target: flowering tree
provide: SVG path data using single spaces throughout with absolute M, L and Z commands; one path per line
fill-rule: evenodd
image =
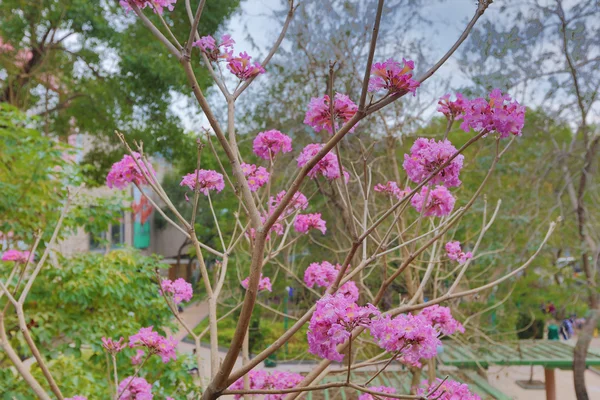
M 121 0 L 121 5 L 135 14 L 172 56 L 181 63 L 190 86 L 211 127 L 205 143 L 198 141 L 197 168 L 182 177 L 181 185 L 190 189 L 191 218 L 185 219 L 160 184 L 141 144 L 132 147 L 123 134 L 117 133 L 128 153 L 113 166 L 107 178 L 108 187 L 149 186 L 175 217 L 162 216 L 190 240 L 199 261 L 203 287 L 208 297 L 209 323 L 207 331 L 197 335 L 180 316 L 176 305 L 191 299 L 191 287 L 182 281 L 161 280 L 158 290 L 173 313 L 195 341 L 197 366 L 201 376 L 197 388 L 185 389 L 204 399 L 215 399 L 223 395 L 245 396 L 264 395 L 270 399 L 295 398 L 305 392 L 335 387 L 355 389 L 363 398 L 476 399 L 466 385 L 445 379 L 436 380 L 434 375 L 411 393 L 397 393 L 395 388 L 370 385 L 373 380 L 394 361 L 418 369 L 435 357 L 442 336 L 464 332 L 464 327 L 442 303 L 476 294 L 514 277 L 530 265 L 556 226 L 552 222 L 538 248 L 526 262 L 502 276 L 475 288 L 465 289 L 461 281 L 478 255 L 479 246 L 498 213 L 498 206 L 490 216 L 484 207 L 482 228 L 474 245 L 468 250 L 448 235 L 476 200 L 495 167 L 523 128 L 525 108 L 496 88 L 484 98 L 468 99 L 457 93 L 455 101 L 448 95 L 441 97 L 438 110 L 448 118 L 447 130 L 434 139 L 418 138 L 401 163 L 407 182 L 397 179 L 378 182 L 366 157 L 362 172 L 343 162 L 339 145 L 343 139 L 352 140 L 352 133 L 367 117 L 409 94 L 413 95 L 446 62 L 465 39 L 492 1 L 479 0 L 473 18 L 455 44 L 431 68 L 418 77 L 414 76 L 415 62 L 405 59 L 374 60 L 380 23 L 383 17 L 384 0 L 379 0 L 372 24 L 373 28 L 358 102 L 336 89 L 333 68 L 329 72 L 328 94 L 315 97 L 308 103 L 304 123 L 317 132 L 325 131 L 326 141 L 294 149 L 293 138 L 273 127 L 256 135 L 252 147 L 256 164 L 242 158 L 236 131 L 236 102 L 256 78 L 268 72 L 269 61 L 277 51 L 298 6 L 290 0 L 287 18 L 273 47 L 262 62 L 255 61 L 245 52 L 240 52 L 233 38 L 225 34 L 219 39 L 197 34 L 206 1 L 201 0 L 194 12 L 189 1 L 184 2 L 192 26 L 188 37 L 181 43 L 161 16 L 176 7 L 176 0 Z M 248 329 L 260 291 L 271 291 L 275 277 L 265 273 L 273 267 L 281 268 L 289 278 L 302 282 L 317 299 L 290 329 L 251 359 L 249 354 Z M 327 235 L 332 227 L 315 206 L 314 195 L 304 195 L 307 181 L 324 181 L 337 188 L 351 246 L 339 249 L 344 259 L 339 264 L 326 260 L 308 265 L 302 277 L 293 274 L 282 257 L 283 251 L 308 237 Z M 115 399 L 152 399 L 152 385 L 143 376 L 147 360 L 159 357 L 166 364 L 175 358 L 175 341 L 146 326 L 126 339 L 104 338 L 103 346 L 114 361 L 127 346 L 141 351 L 135 360 L 138 367 L 133 375 L 121 379 L 115 366 L 113 379 Z M 224 296 L 228 267 L 248 259 L 247 274 L 239 283 L 245 289 L 235 333 L 222 360 L 219 353 L 218 326 L 218 300 Z M 309 351 L 323 360 L 307 375 L 279 372 L 269 373 L 255 368 L 308 324 L 306 340 Z M 463 152 L 477 141 L 487 141 L 493 153 L 493 160 L 474 195 L 459 207 L 454 188 L 461 185 L 460 176 L 464 160 Z M 227 103 L 227 125 L 223 127 L 198 84 L 192 65 L 200 57 Z M 408 301 L 381 305 L 387 289 L 414 265 L 421 265 L 424 271 Z M 31 273 L 26 275 L 24 290 L 11 289 L 12 277 L 1 282 L 0 289 L 21 316 L 28 291 L 52 249 L 50 244 Z M 239 199 L 235 230 L 227 237 L 223 235 L 213 203 L 222 192 Z M 219 238 L 217 249 L 199 240 L 194 229 L 201 199 L 206 199 L 206 210 L 214 219 Z M 16 356 L 9 357 L 40 399 L 51 398 Z M 55 397 L 64 398 L 26 329 L 29 344 Z M 335 383 L 319 384 L 332 363 L 346 360 L 345 379 Z M 356 342 L 359 337 L 379 348 L 381 353 L 371 360 L 358 360 Z M 296 172 L 290 184 L 280 184 L 277 176 L 290 153 L 295 155 Z M 438 287 L 437 267 L 441 260 L 453 263 L 452 283 L 446 288 Z M 458 148 L 447 138 L 455 121 L 471 138 Z M 364 382 L 354 382 L 351 371 L 379 364 L 384 366 Z M 204 364 L 199 340 L 207 332 L 210 339 L 210 362 Z M 205 146 L 219 162 L 219 170 L 204 169 Z M 210 274 L 204 258 L 209 254 L 219 260 L 215 274 Z M 369 287 L 368 274 L 379 269 L 383 277 L 377 286 Z M 385 260 L 392 253 L 402 260 L 398 266 L 388 266 Z M 214 138 L 225 154 L 225 163 L 218 160 Z M 162 22 L 157 27 L 145 13 L 155 13 Z M 4 339 L 1 346 L 10 355 L 15 352 Z M 234 369 L 241 352 L 241 367 Z M 159 212 L 163 209 L 148 197 Z M 425 291 L 434 295 L 426 301 Z

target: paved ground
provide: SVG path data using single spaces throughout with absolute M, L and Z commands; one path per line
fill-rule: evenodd
M 525 390 L 516 385 L 515 380 L 527 380 L 530 376 L 530 367 L 492 367 L 488 372 L 489 383 L 516 400 L 545 400 L 545 390 Z M 571 371 L 556 370 L 557 394 L 557 400 L 576 400 L 573 387 L 573 376 Z M 198 325 L 203 319 L 208 317 L 208 308 L 206 303 L 196 303 L 183 310 L 182 319 L 191 327 Z M 600 375 L 589 370 L 586 374 L 586 383 L 590 399 L 600 399 Z M 278 364 L 276 370 L 302 373 L 311 371 L 314 366 L 309 364 Z M 181 325 L 179 331 L 173 332 L 173 336 L 179 341 L 178 351 L 182 353 L 193 353 L 194 345 L 181 341 L 187 334 Z M 203 346 L 201 350 L 201 358 L 206 361 L 206 367 L 202 373 L 204 380 L 208 379 L 207 373 L 209 369 L 210 352 L 208 348 Z M 544 381 L 544 372 L 542 367 L 534 367 L 533 379 Z M 591 348 L 600 349 L 600 337 L 592 341 Z M 241 365 L 241 357 L 236 364 L 236 368 Z M 225 356 L 225 352 L 220 352 L 221 359 Z M 569 342 L 575 343 L 575 338 Z
M 545 390 L 525 390 L 515 384 L 515 380 L 527 380 L 530 376 L 530 367 L 511 367 L 507 368 L 493 367 L 488 372 L 488 379 L 491 384 L 506 394 L 517 400 L 546 400 Z M 557 394 L 557 400 L 577 400 L 573 388 L 573 376 L 572 371 L 555 370 Z M 600 399 L 600 375 L 589 371 L 586 374 L 586 383 L 588 394 L 590 399 Z M 533 379 L 543 381 L 544 379 L 544 371 L 542 367 L 534 367 Z

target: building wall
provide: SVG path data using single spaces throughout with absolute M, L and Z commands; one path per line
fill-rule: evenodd
M 153 214 L 150 218 L 151 227 L 150 238 L 150 246 L 145 249 L 141 249 L 144 254 L 150 254 L 155 253 L 167 258 L 176 257 L 179 249 L 185 238 L 183 234 L 175 228 L 169 225 L 160 230 L 155 228 Z M 66 255 L 72 255 L 78 253 L 90 251 L 106 251 L 106 248 L 90 250 L 90 235 L 80 228 L 75 234 L 67 237 L 59 243 L 59 250 Z M 134 221 L 135 215 L 129 211 L 124 213 L 123 225 L 124 229 L 123 245 L 128 246 L 133 246 L 134 242 Z M 75 143 L 81 150 L 74 160 L 79 161 L 88 149 L 91 148 L 93 139 L 86 135 L 77 135 Z M 160 182 L 171 167 L 163 158 L 157 157 L 153 157 L 151 161 L 156 172 Z M 115 191 L 105 186 L 100 187 L 83 189 L 82 193 L 93 198 L 98 197 L 107 197 L 113 195 Z M 130 207 L 129 201 L 133 200 L 133 186 L 126 190 L 129 198 L 128 202 L 123 204 L 125 209 Z M 161 205 L 160 199 L 152 192 L 151 196 L 154 202 Z M 111 248 L 118 248 L 119 244 L 111 246 Z

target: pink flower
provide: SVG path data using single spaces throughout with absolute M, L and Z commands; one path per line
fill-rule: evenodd
M 429 385 L 428 381 L 424 381 L 420 384 L 425 387 L 418 389 L 416 394 L 419 396 L 425 396 L 429 395 L 429 398 L 443 400 L 482 400 L 479 396 L 470 392 L 468 385 L 451 380 L 446 380 L 444 383 L 442 379 L 438 378 Z
M 279 220 L 272 225 L 268 232 L 268 235 L 266 235 L 266 240 L 270 240 L 271 233 L 275 233 L 279 236 L 283 235 L 284 231 L 284 226 L 281 222 L 281 216 Z M 261 221 L 264 225 L 269 215 L 270 216 L 273 210 L 269 210 L 269 212 L 261 214 Z M 254 228 L 250 228 L 247 234 L 250 238 L 254 239 L 256 236 L 256 232 Z
M 269 277 L 263 277 L 262 273 L 261 273 L 259 281 L 258 290 L 261 291 L 266 290 L 270 292 L 272 292 L 272 285 Z M 248 289 L 249 281 L 249 277 L 246 277 L 241 283 L 242 286 L 246 289 Z
M 249 388 L 255 390 L 267 389 L 270 385 L 269 376 L 269 372 L 262 370 L 252 370 L 248 372 Z M 244 390 L 244 377 L 241 377 L 232 384 L 229 388 L 231 390 Z M 237 394 L 233 396 L 237 400 L 244 396 Z
M 215 39 L 212 36 L 209 35 L 201 37 L 198 41 L 192 43 L 193 48 L 194 47 L 199 47 L 202 51 L 207 52 L 213 51 L 217 49 L 216 43 Z
M 428 187 L 423 187 L 420 193 L 416 193 L 411 200 L 411 203 L 418 212 L 423 212 L 424 216 L 435 216 L 440 217 L 448 215 L 452 212 L 456 200 L 445 186 L 437 186 L 429 193 Z M 425 200 L 426 198 L 426 204 L 424 205 Z
M 166 364 L 171 359 L 176 360 L 176 355 L 175 348 L 177 343 L 172 337 L 166 338 L 153 331 L 153 327 L 151 326 L 146 328 L 141 328 L 137 334 L 130 336 L 129 341 L 129 345 L 131 348 L 136 347 L 143 347 L 147 348 L 150 354 L 158 354 Z
M 461 323 L 454 319 L 449 308 L 437 305 L 434 305 L 429 307 L 424 308 L 420 314 L 435 328 L 445 335 L 451 335 L 457 331 L 464 333 L 465 330 Z
M 411 92 L 415 95 L 416 89 L 421 83 L 412 79 L 412 72 L 414 68 L 414 61 L 403 59 L 402 65 L 392 59 L 389 59 L 382 63 L 374 63 L 371 69 L 372 76 L 370 77 L 368 89 L 371 93 L 384 89 L 391 93 L 406 92 Z
M 318 132 L 324 129 L 331 134 L 333 133 L 330 105 L 330 99 L 327 94 L 323 97 L 319 98 L 312 98 L 308 105 L 308 108 L 305 117 L 304 123 L 312 127 Z M 338 121 L 348 122 L 356 113 L 358 109 L 357 105 L 345 94 L 336 93 L 334 101 L 334 121 L 336 130 L 339 128 Z M 350 130 L 353 131 L 356 125 Z
M 123 342 L 124 338 L 122 336 L 118 341 L 114 341 L 114 340 L 110 338 L 102 337 L 101 339 L 102 343 L 102 347 L 110 354 L 115 354 L 119 352 L 125 348 L 126 346 Z
M 470 252 L 464 253 L 461 248 L 460 242 L 456 241 L 451 241 L 446 244 L 445 247 L 448 257 L 452 260 L 457 261 L 461 264 L 465 263 L 467 260 L 472 258 L 473 254 Z
M 352 329 L 358 326 L 363 326 L 368 327 L 371 322 L 371 317 L 380 315 L 378 309 L 370 304 L 364 307 L 360 307 L 354 302 L 350 300 L 340 293 L 333 295 L 326 295 L 316 303 L 316 308 L 309 323 L 309 329 L 307 333 L 307 337 L 309 346 L 309 352 L 324 358 L 334 361 L 342 361 L 344 356 L 337 351 L 336 346 L 343 343 L 350 337 Z
M 159 345 L 158 354 L 161 358 L 164 363 L 168 363 L 171 359 L 176 361 L 176 347 L 178 343 L 172 336 L 168 337 L 169 338 L 164 338 Z
M 30 252 L 28 251 L 21 251 L 13 249 L 11 249 L 4 252 L 1 259 L 3 261 L 12 261 L 21 263 L 25 263 L 29 260 Z
M 436 141 L 434 139 L 418 138 L 411 148 L 411 155 L 405 154 L 403 166 L 406 171 L 408 176 L 413 182 L 420 183 L 447 161 L 458 151 L 448 140 Z M 449 187 L 459 186 L 461 183 L 459 175 L 463 165 L 464 156 L 460 153 L 443 169 L 434 176 L 430 182 L 433 184 L 443 184 Z
M 7 52 L 11 52 L 14 51 L 14 47 L 9 43 L 8 42 L 4 42 L 2 37 L 0 37 L 0 54 Z
M 28 49 L 21 49 L 17 51 L 17 52 L 14 63 L 18 68 L 23 68 L 31 61 L 33 57 L 33 54 L 32 50 Z
M 320 174 L 331 180 L 336 179 L 340 177 L 340 169 L 337 157 L 334 153 L 329 152 L 308 172 L 308 176 L 313 179 Z M 324 146 L 321 144 L 310 144 L 305 147 L 297 158 L 298 166 L 300 168 L 307 164 Z M 344 169 L 343 173 L 346 183 L 349 179 L 349 175 Z
M 403 191 L 399 188 L 397 183 L 393 181 L 389 181 L 385 184 L 378 184 L 374 186 L 374 191 L 387 194 L 387 195 L 396 197 L 399 201 L 407 195 L 411 193 L 411 189 L 408 185 Z
M 292 199 L 287 206 L 282 214 L 280 218 L 284 218 L 290 215 L 296 211 L 305 210 L 308 206 L 308 200 L 305 195 L 298 191 L 292 196 Z M 269 204 L 268 204 L 270 212 L 279 206 L 281 202 L 286 194 L 286 191 L 282 191 L 277 194 L 275 198 L 272 195 L 269 199 Z
M 254 164 L 250 164 L 242 163 L 241 167 L 244 174 L 247 178 L 249 188 L 252 192 L 256 192 L 259 188 L 263 186 L 268 182 L 270 175 L 268 171 L 262 166 L 258 167 Z
M 120 4 L 125 10 L 130 11 L 133 9 L 131 4 L 135 4 L 138 8 L 143 9 L 148 6 L 152 8 L 154 12 L 162 15 L 165 7 L 170 11 L 173 11 L 175 3 L 178 1 L 176 0 L 120 0 Z
M 280 152 L 287 153 L 292 151 L 292 139 L 288 136 L 277 130 L 269 130 L 267 131 L 259 132 L 253 143 L 253 152 L 259 157 L 266 160 L 270 159 Z
M 510 95 L 503 95 L 500 89 L 494 89 L 489 95 L 489 101 L 483 98 L 478 98 L 466 102 L 465 111 L 461 127 L 466 133 L 471 129 L 476 131 L 488 133 L 493 132 L 498 132 L 501 138 L 505 138 L 511 135 L 520 136 L 524 125 L 525 107 L 520 105 L 516 100 L 512 101 Z
M 297 215 L 294 223 L 294 227 L 297 232 L 302 233 L 307 233 L 311 229 L 316 229 L 320 231 L 324 234 L 326 233 L 326 221 L 321 218 L 321 213 L 316 213 L 312 214 L 301 214 Z
M 230 72 L 242 80 L 247 80 L 251 78 L 260 74 L 265 73 L 264 68 L 258 62 L 254 62 L 252 65 L 250 61 L 251 57 L 245 52 L 240 53 L 238 57 L 229 56 L 227 66 Z
M 437 110 L 445 115 L 449 119 L 457 120 L 463 117 L 464 109 L 468 101 L 462 94 L 457 92 L 455 101 L 450 101 L 450 94 L 446 94 L 439 99 L 438 104 L 439 106 Z
M 225 187 L 223 175 L 213 170 L 207 170 L 201 169 L 189 174 L 185 175 L 181 181 L 180 186 L 187 186 L 191 190 L 195 190 L 196 182 L 198 182 L 200 188 L 200 192 L 208 196 L 210 190 L 215 190 L 220 193 Z
M 354 302 L 358 301 L 360 294 L 359 295 L 359 290 L 355 282 L 353 281 L 348 281 L 340 287 L 336 293 L 340 293 L 341 294 L 349 300 Z
M 220 59 L 226 59 L 230 58 L 233 54 L 233 46 L 236 42 L 230 37 L 232 36 L 226 34 L 221 37 L 221 41 L 219 45 L 217 45 L 215 39 L 210 35 L 202 37 L 197 41 L 193 43 L 193 47 L 199 47 L 207 56 L 211 61 L 217 61 Z
M 138 377 L 127 377 L 119 383 L 118 392 L 122 394 L 119 400 L 152 400 L 153 396 L 151 391 L 152 387 L 144 378 Z
M 129 155 L 124 155 L 123 159 L 113 164 L 107 176 L 106 181 L 108 187 L 111 188 L 123 189 L 130 183 L 134 183 L 138 185 L 142 185 L 147 183 L 142 172 L 136 163 L 137 160 L 141 168 L 143 168 L 147 176 L 155 176 L 156 173 L 153 169 L 151 164 L 148 164 L 149 170 L 146 167 L 139 153 L 133 152 L 135 159 Z
M 256 390 L 279 390 L 293 388 L 297 386 L 304 378 L 302 375 L 290 372 L 278 371 L 273 371 L 270 375 L 267 371 L 261 370 L 252 370 L 248 372 L 249 384 L 249 389 Z M 235 381 L 229 388 L 229 390 L 244 390 L 244 376 Z M 286 394 L 267 394 L 264 399 L 267 400 L 281 400 Z M 237 400 L 244 396 L 237 394 L 233 396 Z
M 296 373 L 281 371 L 273 371 L 269 377 L 267 381 L 268 387 L 277 390 L 290 389 L 296 387 L 305 378 L 301 375 Z M 269 394 L 265 396 L 265 400 L 282 400 L 287 394 Z
M 392 387 L 382 386 L 373 386 L 375 387 L 370 387 L 368 388 L 369 390 L 381 393 L 394 394 L 396 393 L 396 389 Z M 374 396 L 368 393 L 362 393 L 358 398 L 358 400 L 376 400 Z M 380 398 L 384 400 L 393 400 L 393 398 L 377 396 L 378 400 Z
M 133 356 L 130 358 L 132 365 L 137 365 L 141 364 L 142 360 L 143 356 L 144 358 L 145 352 L 142 350 L 138 349 L 135 356 Z
M 174 281 L 167 279 L 161 281 L 161 291 L 167 295 L 172 297 L 174 303 L 178 304 L 184 301 L 186 302 L 190 301 L 193 295 L 193 290 L 192 285 L 181 278 L 179 278 Z
M 334 265 L 326 261 L 319 263 L 311 263 L 305 271 L 304 276 L 304 281 L 308 288 L 312 288 L 316 285 L 318 287 L 328 287 L 333 284 L 342 265 Z
M 400 353 L 404 362 L 411 365 L 420 366 L 420 359 L 424 358 L 429 359 L 437 355 L 437 347 L 442 344 L 438 337 L 438 333 L 429 322 L 427 319 L 420 315 L 414 316 L 410 314 L 402 314 L 392 319 L 389 315 L 382 316 L 372 321 L 369 329 L 378 346 L 391 353 Z
M 78 396 L 76 396 L 69 398 L 64 399 L 66 400 L 87 400 L 87 397 L 77 395 Z
M 330 287 L 335 281 L 342 266 L 339 264 L 334 265 L 326 261 L 319 263 L 311 263 L 304 273 L 304 281 L 308 288 L 312 288 L 316 285 L 318 287 Z M 340 287 L 336 293 L 339 293 L 345 296 L 349 301 L 357 301 L 359 297 L 359 290 L 354 281 L 348 281 Z

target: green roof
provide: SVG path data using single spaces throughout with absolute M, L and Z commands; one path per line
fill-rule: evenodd
M 538 365 L 549 368 L 572 369 L 572 364 L 574 347 L 563 342 L 543 340 L 522 340 L 514 343 L 485 343 L 480 345 L 466 344 L 459 344 L 448 341 L 444 342 L 443 351 L 438 354 L 438 359 L 443 365 L 462 367 L 487 367 L 491 365 Z M 589 349 L 586 361 L 586 366 L 600 366 L 600 354 L 599 350 Z
M 506 395 L 488 383 L 485 379 L 472 370 L 466 371 L 437 371 L 437 378 L 443 378 L 448 376 L 448 379 L 454 380 L 467 384 L 472 392 L 478 394 L 482 400 L 511 400 L 510 396 Z M 373 380 L 368 386 L 386 386 L 396 388 L 396 394 L 407 394 L 411 393 L 410 387 L 412 378 L 412 373 L 405 371 L 385 371 Z M 355 400 L 362 393 L 352 388 L 331 388 L 316 392 L 307 392 L 306 397 L 307 400 Z M 352 372 L 351 377 L 351 381 L 357 384 L 361 384 L 374 374 L 374 370 L 369 372 Z M 346 379 L 346 372 L 336 374 L 330 374 L 318 383 L 327 383 L 343 381 Z M 427 372 L 423 371 L 420 380 L 428 380 Z

